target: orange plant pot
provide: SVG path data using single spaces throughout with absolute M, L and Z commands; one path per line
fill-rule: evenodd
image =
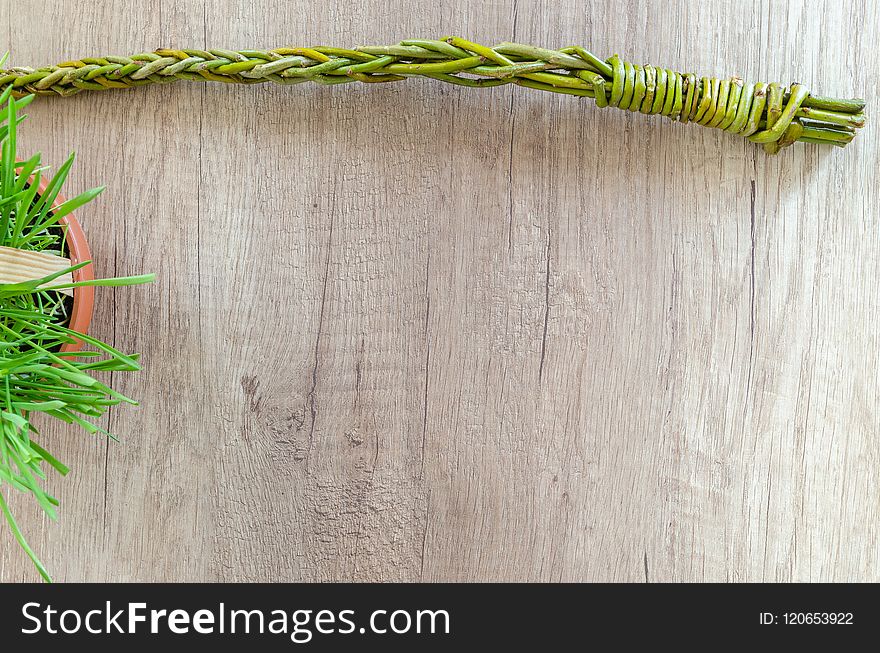
M 92 259 L 85 233 L 72 212 L 59 220 L 59 224 L 66 230 L 67 254 L 72 266 Z M 94 308 L 95 288 L 91 287 L 78 287 L 73 290 L 73 306 L 68 327 L 72 330 L 80 333 L 87 334 L 93 314 Z M 73 281 L 78 282 L 94 280 L 94 269 L 91 263 L 73 273 Z M 61 349 L 61 353 L 76 351 L 81 347 L 81 341 L 65 344 Z M 52 205 L 53 209 L 64 202 L 65 198 L 59 194 Z M 43 193 L 47 185 L 48 180 L 42 180 L 38 189 L 39 194 Z

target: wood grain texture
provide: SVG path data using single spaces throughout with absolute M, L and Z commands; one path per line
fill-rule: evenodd
M 70 259 L 54 254 L 24 250 L 0 245 L 0 284 L 11 284 L 24 283 L 35 280 L 39 280 L 54 274 L 58 274 L 71 267 Z M 72 273 L 66 273 L 59 276 L 47 283 L 42 284 L 39 288 L 47 288 L 54 286 L 73 283 Z M 64 294 L 72 296 L 74 291 L 68 287 L 59 291 Z
M 21 496 L 13 501 L 26 533 L 59 580 L 204 580 L 880 581 L 880 410 L 878 141 L 873 121 L 845 151 L 797 145 L 776 158 L 726 133 L 595 108 L 592 102 L 512 88 L 470 90 L 415 80 L 393 85 L 276 88 L 181 85 L 36 102 L 20 134 L 21 146 L 58 165 L 72 148 L 79 156 L 67 194 L 105 183 L 107 192 L 81 215 L 100 274 L 159 273 L 154 286 L 99 292 L 94 334 L 145 356 L 145 373 L 112 381 L 143 405 L 112 410 L 109 423 L 121 445 L 48 424 L 52 447 L 75 472 L 50 484 L 62 501 L 61 523 L 51 525 Z M 487 42 L 510 39 L 550 46 L 576 45 L 681 69 L 806 84 L 824 94 L 867 97 L 871 119 L 878 94 L 878 2 L 642 2 L 362 2 L 161 0 L 149 11 L 131 11 L 130 3 L 96 0 L 85 13 L 76 2 L 45 0 L 20 13 L 12 0 L 1 0 L 0 31 L 17 66 L 166 46 L 225 47 L 379 43 L 456 33 Z M 34 580 L 37 574 L 5 533 L 0 548 L 0 581 Z

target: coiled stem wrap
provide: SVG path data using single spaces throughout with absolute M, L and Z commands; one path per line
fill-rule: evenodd
M 260 83 L 294 84 L 310 81 L 326 84 L 354 82 L 392 82 L 420 76 L 458 85 L 478 87 L 514 84 L 544 91 L 594 98 L 599 107 L 609 106 L 640 113 L 662 115 L 685 123 L 691 122 L 737 134 L 762 145 L 771 154 L 798 141 L 843 146 L 852 141 L 858 128 L 864 126 L 864 100 L 828 98 L 812 95 L 805 86 L 795 83 L 786 89 L 777 83 L 746 83 L 736 76 L 726 79 L 704 77 L 649 65 L 636 65 L 613 56 L 604 61 L 578 45 L 554 50 L 507 42 L 491 48 L 453 36 L 439 40 L 410 39 L 393 46 L 372 46 L 349 49 L 325 47 L 230 51 L 226 50 L 162 49 L 129 57 L 115 56 L 86 58 L 41 68 L 16 68 L 0 71 L 0 92 L 10 85 L 16 94 L 68 96 L 84 90 L 104 90 L 178 81 L 216 81 L 245 84 Z

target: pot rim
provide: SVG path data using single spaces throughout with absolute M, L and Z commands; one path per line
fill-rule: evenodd
M 59 224 L 65 229 L 65 240 L 67 247 L 67 253 L 72 266 L 92 259 L 87 239 L 83 230 L 73 212 L 59 220 Z M 73 288 L 73 305 L 69 322 L 67 328 L 83 334 L 87 334 L 94 311 L 95 288 L 90 286 Z M 89 264 L 73 272 L 73 281 L 78 282 L 90 281 L 94 279 L 94 264 Z M 60 354 L 79 350 L 82 346 L 82 342 L 78 340 L 61 346 Z M 53 202 L 52 209 L 56 208 L 66 200 L 60 193 Z M 48 179 L 42 179 L 38 188 L 38 192 L 41 196 L 48 184 Z

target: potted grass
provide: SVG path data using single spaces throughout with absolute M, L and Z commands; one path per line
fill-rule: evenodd
M 58 501 L 41 486 L 49 469 L 66 476 L 69 469 L 49 453 L 37 427 L 47 419 L 57 419 L 94 434 L 111 435 L 94 422 L 113 405 L 136 402 L 106 386 L 97 376 L 106 371 L 135 371 L 139 369 L 137 356 L 129 356 L 86 334 L 92 312 L 95 286 L 132 285 L 151 281 L 154 275 L 94 280 L 87 241 L 72 213 L 95 198 L 103 189 L 94 189 L 66 201 L 60 192 L 73 162 L 73 155 L 48 179 L 39 154 L 23 162 L 16 158 L 16 128 L 21 119 L 20 110 L 30 102 L 32 95 L 16 100 L 8 91 L 0 94 L 0 297 L 0 509 L 13 535 L 46 581 L 52 578 L 29 546 L 10 509 L 7 499 L 9 489 L 31 494 L 48 517 L 55 520 Z

